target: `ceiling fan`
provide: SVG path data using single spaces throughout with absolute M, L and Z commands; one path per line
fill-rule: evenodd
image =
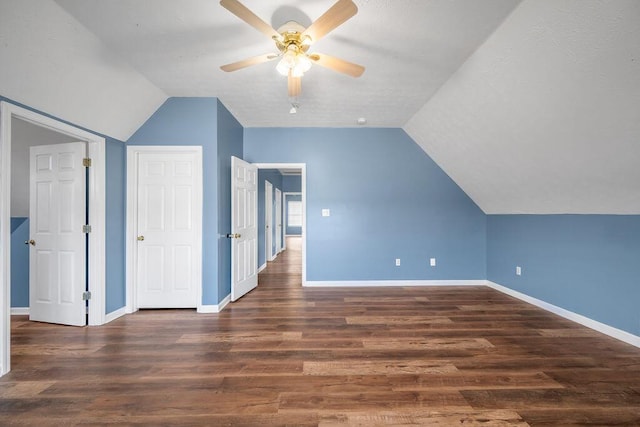
M 355 15 L 358 10 L 352 0 L 339 0 L 321 16 L 307 28 L 294 21 L 289 21 L 276 30 L 268 24 L 237 0 L 220 0 L 221 5 L 242 20 L 273 40 L 278 50 L 277 54 L 265 54 L 221 66 L 222 71 L 231 72 L 280 58 L 277 69 L 280 74 L 288 77 L 288 94 L 292 101 L 292 113 L 297 107 L 295 100 L 301 92 L 301 78 L 314 62 L 326 68 L 355 77 L 361 76 L 365 69 L 363 66 L 320 53 L 308 53 L 309 47 L 320 39 Z

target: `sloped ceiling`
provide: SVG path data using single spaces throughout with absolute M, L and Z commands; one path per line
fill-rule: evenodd
M 635 0 L 595 1 L 571 0 L 530 0 L 522 3 L 492 35 L 414 116 L 404 128 L 423 148 L 467 193 L 486 213 L 589 213 L 640 214 L 640 2 Z
M 125 141 L 168 96 L 217 96 L 244 126 L 319 127 L 355 126 L 358 117 L 365 117 L 372 127 L 403 127 L 486 213 L 613 213 L 640 214 L 640 3 L 636 0 L 452 0 L 355 0 L 360 13 L 313 46 L 315 50 L 365 65 L 367 69 L 359 80 L 314 66 L 304 78 L 299 114 L 290 116 L 285 80 L 274 71 L 275 62 L 231 73 L 221 72 L 219 65 L 273 51 L 272 42 L 221 7 L 216 0 L 0 0 L 0 95 Z M 291 18 L 308 25 L 332 5 L 335 0 L 243 0 L 246 5 L 275 28 Z
M 98 37 L 80 24 L 57 4 L 50 0 L 0 0 L 0 95 L 100 133 L 123 140 L 127 139 L 164 101 L 167 96 L 162 90 L 152 84 L 115 52 L 107 47 Z

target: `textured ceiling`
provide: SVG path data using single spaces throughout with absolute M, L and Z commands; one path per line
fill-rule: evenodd
M 52 0 L 0 0 L 0 95 L 103 134 L 125 140 L 163 103 L 167 96 L 114 51 L 110 49 L 94 34 L 84 27 Z
M 59 4 L 121 57 L 169 96 L 217 96 L 244 127 L 267 126 L 271 127 L 304 126 L 331 127 L 355 126 L 358 118 L 364 116 L 372 127 L 402 127 L 468 57 L 499 25 L 518 2 L 511 0 L 356 0 L 359 13 L 313 46 L 311 51 L 321 52 L 364 65 L 367 71 L 358 79 L 315 66 L 303 77 L 301 107 L 297 115 L 289 115 L 286 79 L 275 71 L 276 61 L 229 73 L 221 72 L 220 65 L 266 53 L 277 52 L 272 41 L 220 6 L 218 0 L 56 0 Z M 291 18 L 306 26 L 325 12 L 336 0 L 287 0 L 283 1 L 243 0 L 244 4 L 276 29 Z
M 573 0 L 548 0 L 523 2 L 483 45 L 406 125 L 405 129 L 486 213 L 593 213 L 640 214 L 640 0 L 595 1 Z

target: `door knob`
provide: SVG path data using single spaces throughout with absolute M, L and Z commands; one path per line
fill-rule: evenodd
M 33 246 L 37 245 L 36 244 L 35 240 L 32 239 L 24 242 L 25 244 L 29 244 Z
M 144 241 L 144 236 L 142 235 L 140 236 L 138 236 L 137 239 L 139 241 Z
M 233 238 L 237 239 L 241 238 L 241 234 L 237 233 L 233 234 L 227 234 L 227 238 Z

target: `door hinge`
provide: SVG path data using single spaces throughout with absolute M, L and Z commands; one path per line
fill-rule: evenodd
M 83 166 L 88 168 L 92 166 L 92 159 L 90 158 L 83 158 Z
M 91 233 L 92 229 L 91 230 L 91 225 L 83 225 L 82 228 L 82 232 L 85 233 Z
M 86 301 L 91 299 L 91 292 L 87 291 L 85 291 L 84 293 L 83 291 L 82 299 Z

